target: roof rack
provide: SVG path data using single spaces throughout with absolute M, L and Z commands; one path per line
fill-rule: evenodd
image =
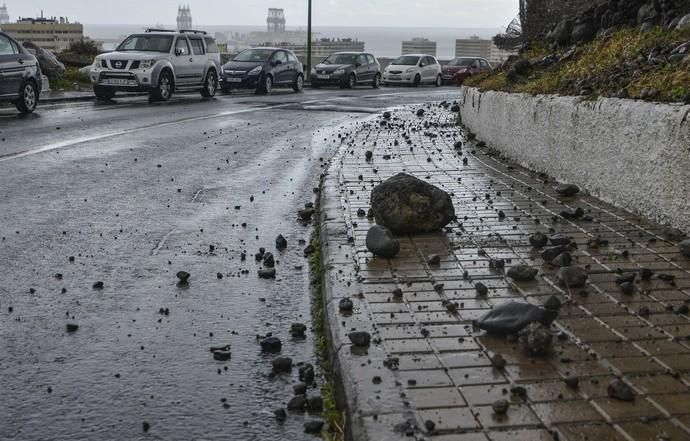
M 183 33 L 190 33 L 207 35 L 207 33 L 206 31 L 196 30 L 187 29 L 183 29 L 178 31 L 178 32 Z
M 173 33 L 177 31 L 166 29 L 149 28 L 144 31 L 148 33 L 155 32 L 169 32 Z

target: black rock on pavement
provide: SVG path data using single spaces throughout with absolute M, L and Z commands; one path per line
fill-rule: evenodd
M 394 238 L 392 232 L 387 228 L 381 225 L 377 225 L 370 228 L 366 237 L 366 243 L 367 249 L 375 255 L 382 257 L 389 258 L 395 257 L 400 252 L 400 244 L 398 240 Z
M 507 275 L 516 281 L 525 282 L 534 280 L 539 271 L 535 268 L 530 267 L 525 265 L 519 265 L 512 267 L 508 270 Z
M 364 347 L 369 346 L 371 339 L 370 333 L 363 331 L 355 331 L 357 332 L 352 332 L 348 334 L 348 336 L 353 345 L 358 346 Z
M 509 302 L 497 307 L 473 322 L 474 326 L 493 334 L 502 335 L 515 335 L 531 322 L 538 322 L 548 327 L 558 316 L 558 311 L 545 309 L 527 303 Z
M 679 245 L 679 249 L 682 255 L 686 257 L 690 258 L 690 239 L 682 241 Z
M 635 392 L 628 384 L 624 382 L 620 379 L 616 378 L 609 383 L 607 387 L 607 393 L 609 397 L 623 401 L 635 401 Z
M 577 186 L 573 184 L 562 184 L 557 186 L 555 190 L 559 195 L 569 197 L 569 196 L 573 196 L 580 192 L 580 188 Z
M 583 287 L 586 283 L 588 279 L 588 275 L 587 271 L 583 268 L 575 266 L 570 266 L 566 267 L 562 267 L 559 272 L 558 278 L 562 286 L 570 288 L 578 288 Z

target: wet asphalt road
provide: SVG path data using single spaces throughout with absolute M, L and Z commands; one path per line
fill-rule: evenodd
M 0 109 L 0 259 L 3 276 L 0 285 L 0 440 L 103 440 L 128 439 L 193 440 L 296 440 L 312 438 L 303 433 L 303 422 L 317 416 L 290 414 L 283 425 L 273 419 L 273 410 L 285 406 L 297 381 L 297 369 L 292 374 L 270 377 L 272 355 L 262 355 L 255 336 L 271 332 L 283 341 L 282 353 L 298 362 L 315 362 L 312 334 L 305 340 L 292 340 L 288 331 L 292 322 L 310 323 L 309 265 L 302 252 L 312 228 L 296 221 L 296 211 L 314 199 L 319 174 L 338 145 L 335 131 L 339 125 L 391 106 L 457 98 L 458 89 L 309 90 L 301 94 L 278 92 L 268 98 L 242 94 L 203 101 L 195 95 L 178 95 L 170 103 L 152 105 L 144 98 L 125 98 L 112 103 L 44 104 L 34 116 L 21 117 L 8 108 Z M 276 255 L 277 281 L 259 280 L 253 255 L 262 247 Z M 214 361 L 209 347 L 232 345 L 231 361 Z M 182 270 L 192 273 L 188 288 L 177 287 L 175 273 Z M 287 251 L 274 250 L 278 233 L 288 238 Z M 79 324 L 78 332 L 67 333 L 66 324 Z M 318 395 L 320 379 L 309 395 Z M 104 289 L 92 288 L 100 280 Z M 168 307 L 169 315 L 158 313 Z

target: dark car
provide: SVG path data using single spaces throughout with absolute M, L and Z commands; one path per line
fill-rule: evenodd
M 461 85 L 467 77 L 492 70 L 492 67 L 486 59 L 473 57 L 461 57 L 451 60 L 442 70 L 442 76 L 444 84 L 454 84 Z
M 323 86 L 335 85 L 344 88 L 353 88 L 361 84 L 371 85 L 374 88 L 379 88 L 381 83 L 381 69 L 379 64 L 375 57 L 370 53 L 348 52 L 338 52 L 331 55 L 313 68 L 311 72 L 311 84 L 314 89 Z
M 302 91 L 304 81 L 304 73 L 303 66 L 292 51 L 278 48 L 261 47 L 245 50 L 221 67 L 220 86 L 224 92 L 229 92 L 233 89 L 255 89 L 257 94 L 270 94 L 274 87 L 290 87 L 296 92 Z
M 39 64 L 36 58 L 31 54 L 16 41 L 7 34 L 0 32 L 0 101 L 13 103 L 21 113 L 30 113 L 34 111 L 38 103 L 42 86 L 42 76 Z

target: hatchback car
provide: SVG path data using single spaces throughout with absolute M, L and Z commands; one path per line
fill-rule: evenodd
M 0 102 L 12 102 L 21 113 L 32 113 L 36 108 L 39 100 L 42 87 L 42 76 L 39 64 L 35 56 L 30 53 L 15 40 L 7 34 L 0 32 Z
M 167 101 L 176 91 L 199 91 L 203 97 L 213 97 L 217 90 L 220 65 L 220 52 L 214 39 L 203 31 L 187 30 L 174 31 L 157 29 L 149 29 L 144 33 L 131 35 L 124 39 L 114 52 L 97 55 L 90 71 L 90 77 L 96 97 L 103 100 L 112 99 L 118 91 L 129 91 L 148 92 L 154 101 Z
M 311 72 L 311 82 L 312 88 L 318 88 L 324 86 L 339 86 L 342 88 L 354 88 L 358 85 L 369 85 L 375 88 L 379 88 L 381 83 L 381 70 L 380 65 L 375 57 L 371 53 L 348 52 L 339 52 L 330 55 L 324 60 L 313 68 Z
M 385 70 L 383 76 L 383 85 L 403 84 L 415 86 L 422 84 L 433 84 L 440 87 L 442 83 L 441 71 L 441 67 L 435 57 L 429 55 L 419 54 L 402 55 L 392 62 Z
M 465 79 L 473 75 L 474 75 L 492 70 L 492 67 L 488 61 L 482 58 L 462 57 L 451 60 L 447 65 L 443 67 L 443 82 L 447 84 L 456 84 L 461 85 Z
M 304 79 L 304 73 L 303 66 L 292 51 L 284 49 L 267 47 L 263 47 L 244 50 L 227 63 L 221 67 L 220 83 L 221 89 L 225 92 L 229 92 L 233 89 L 253 89 L 259 94 L 270 94 L 275 87 L 291 87 L 295 92 L 299 92 L 303 89 Z

